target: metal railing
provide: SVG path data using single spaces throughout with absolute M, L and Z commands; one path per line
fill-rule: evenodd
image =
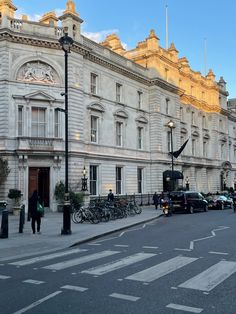
M 129 201 L 135 201 L 137 205 L 142 206 L 146 206 L 151 205 L 153 204 L 152 197 L 153 195 L 149 193 L 147 194 L 135 194 L 136 193 L 132 194 L 116 195 L 114 195 L 115 200 L 123 199 L 127 199 Z M 99 195 L 97 196 L 90 196 L 90 201 L 101 200 L 107 200 L 107 196 L 103 196 Z

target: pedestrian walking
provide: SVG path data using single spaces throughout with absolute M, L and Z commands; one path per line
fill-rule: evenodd
M 158 209 L 159 197 L 156 191 L 153 195 L 153 202 L 155 206 L 156 211 Z
M 109 191 L 107 200 L 113 202 L 114 200 L 114 195 L 111 188 L 110 190 L 109 190 Z
M 33 234 L 35 234 L 36 230 L 36 226 L 34 225 L 37 225 L 37 233 L 40 233 L 41 221 L 42 212 L 38 211 L 38 202 L 41 206 L 42 205 L 38 194 L 37 190 L 35 190 L 29 200 L 29 211 L 31 219 L 31 225 Z

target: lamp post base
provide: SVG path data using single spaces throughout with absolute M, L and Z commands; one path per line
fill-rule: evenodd
M 71 209 L 70 202 L 65 202 L 63 208 L 63 228 L 61 230 L 61 235 L 68 235 L 72 234 L 71 227 Z

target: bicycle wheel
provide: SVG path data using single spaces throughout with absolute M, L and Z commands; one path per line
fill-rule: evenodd
M 73 214 L 73 221 L 76 223 L 83 223 L 84 219 L 83 218 L 82 212 L 80 210 L 74 213 Z
M 139 206 L 135 204 L 134 206 L 134 210 L 136 214 L 141 214 L 142 210 L 143 209 Z

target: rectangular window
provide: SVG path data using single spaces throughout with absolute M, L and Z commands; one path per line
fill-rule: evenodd
M 143 93 L 140 91 L 137 92 L 138 98 L 138 109 L 141 109 L 142 107 L 142 103 Z
M 207 157 L 207 141 L 203 141 L 203 156 L 206 157 Z
M 60 111 L 56 110 L 54 112 L 54 137 L 56 138 L 60 137 L 60 119 L 59 121 L 60 117 L 59 112 Z
M 91 116 L 91 142 L 96 143 L 97 143 L 98 139 L 98 117 L 95 116 Z
M 98 180 L 97 176 L 97 172 L 98 166 L 91 165 L 90 168 L 90 194 L 93 195 L 97 195 L 97 180 Z
M 116 122 L 116 146 L 121 146 L 123 145 L 122 141 L 123 142 L 122 134 L 123 130 L 123 123 L 121 122 Z
M 122 90 L 122 85 L 118 83 L 116 83 L 116 102 L 121 103 L 121 98 L 122 94 L 121 96 Z
M 91 93 L 96 95 L 97 93 L 97 82 L 98 76 L 96 74 L 92 73 L 91 74 L 91 86 L 90 84 L 91 88 Z
M 171 131 L 168 131 L 167 134 L 167 146 L 168 152 L 171 152 L 171 147 L 172 149 L 171 144 Z
M 39 108 L 33 107 L 32 110 L 32 120 L 31 118 L 32 123 L 31 128 L 32 126 L 31 132 L 31 136 L 34 137 L 45 137 L 46 135 L 46 110 L 43 108 Z
M 122 194 L 122 167 L 116 167 L 116 194 Z
M 143 169 L 141 168 L 137 168 L 137 181 L 138 189 L 138 193 L 142 193 L 142 187 L 143 181 L 142 183 L 143 179 Z
M 195 148 L 196 144 L 196 140 L 194 139 L 192 139 L 192 156 L 195 156 L 196 150 L 196 146 Z
M 204 115 L 202 118 L 202 127 L 205 128 L 206 128 L 206 117 Z
M 191 112 L 191 124 L 194 125 L 195 125 L 195 112 Z
M 168 116 L 169 112 L 169 100 L 170 102 L 169 98 L 167 98 L 165 99 L 166 105 L 165 103 L 166 109 L 166 113 Z
M 18 136 L 22 136 L 23 134 L 23 109 L 20 105 L 18 108 Z
M 138 139 L 137 137 L 138 143 L 138 149 L 143 149 L 143 129 L 142 127 L 138 127 L 137 129 L 137 133 Z

